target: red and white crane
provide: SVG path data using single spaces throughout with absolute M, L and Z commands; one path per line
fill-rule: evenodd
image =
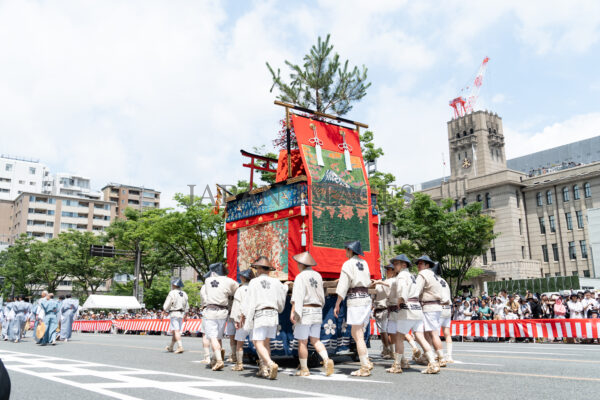
M 489 57 L 485 57 L 479 68 L 479 70 L 473 81 L 472 85 L 467 85 L 465 88 L 461 89 L 461 93 L 465 92 L 470 90 L 469 96 L 465 97 L 461 95 L 450 101 L 449 105 L 453 108 L 455 118 L 461 117 L 470 112 L 472 112 L 475 106 L 483 80 L 489 59 Z

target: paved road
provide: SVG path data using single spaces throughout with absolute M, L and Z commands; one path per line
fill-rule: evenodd
M 336 358 L 336 373 L 327 378 L 316 368 L 310 378 L 294 377 L 295 367 L 293 360 L 278 360 L 283 369 L 277 381 L 270 381 L 254 377 L 255 369 L 239 373 L 230 371 L 214 372 L 198 362 L 202 354 L 202 344 L 200 338 L 183 338 L 187 352 L 180 355 L 170 354 L 162 350 L 168 341 L 167 337 L 153 336 L 75 334 L 72 342 L 44 347 L 36 346 L 29 337 L 21 344 L 0 342 L 0 357 L 7 366 L 13 385 L 11 400 L 57 398 L 93 400 L 115 398 L 124 400 L 143 399 L 327 399 L 377 399 L 394 398 L 433 399 L 482 398 L 486 400 L 524 398 L 578 399 L 597 396 L 600 385 L 600 345 L 533 344 L 517 343 L 456 343 L 454 352 L 457 363 L 445 368 L 440 375 L 422 375 L 417 365 L 400 375 L 387 374 L 384 370 L 392 362 L 376 357 L 380 350 L 378 341 L 372 341 L 373 347 L 370 351 L 376 365 L 373 375 L 368 378 L 353 378 L 348 374 L 358 366 L 346 357 Z

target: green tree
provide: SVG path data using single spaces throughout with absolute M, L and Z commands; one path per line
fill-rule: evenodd
M 64 254 L 64 258 L 61 262 L 70 277 L 74 277 L 74 291 L 85 294 L 85 296 L 96 293 L 100 287 L 104 285 L 106 281 L 114 277 L 115 273 L 121 272 L 121 265 L 118 260 L 111 258 L 90 256 L 90 245 L 105 245 L 107 241 L 107 236 L 98 236 L 89 231 L 83 232 L 74 230 L 70 230 L 66 232 L 60 233 L 57 239 L 66 250 Z
M 302 65 L 298 65 L 286 60 L 285 63 L 291 70 L 288 84 L 281 78 L 280 69 L 274 70 L 268 62 L 266 64 L 272 76 L 273 84 L 271 91 L 276 87 L 280 92 L 277 97 L 280 101 L 291 103 L 325 113 L 331 111 L 339 115 L 344 115 L 352 109 L 353 103 L 362 99 L 366 94 L 371 83 L 367 81 L 367 68 L 363 65 L 361 69 L 356 66 L 350 70 L 348 59 L 342 64 L 338 54 L 333 52 L 333 45 L 330 45 L 330 35 L 323 41 L 319 36 L 317 44 L 312 46 L 309 53 L 304 56 Z
M 140 278 L 145 289 L 151 289 L 154 278 L 159 274 L 168 272 L 175 266 L 183 264 L 183 259 L 157 239 L 159 235 L 157 227 L 162 225 L 165 219 L 169 218 L 167 209 L 155 209 L 143 211 L 127 208 L 125 212 L 126 219 L 118 219 L 113 222 L 107 231 L 108 238 L 113 242 L 116 248 L 134 253 L 139 249 L 142 253 L 142 262 L 140 270 Z M 134 257 L 129 257 L 121 261 L 126 267 L 126 272 L 133 274 L 134 270 Z
M 34 291 L 41 290 L 43 283 L 37 274 L 38 266 L 42 261 L 42 246 L 35 245 L 36 241 L 33 237 L 29 237 L 24 234 L 15 240 L 14 244 L 2 253 L 2 257 L 0 257 L 0 273 L 4 278 L 4 294 L 7 295 L 12 293 L 29 295 Z
M 224 261 L 224 251 L 226 240 L 223 216 L 219 213 L 215 215 L 213 206 L 200 203 L 202 199 L 197 199 L 190 205 L 189 197 L 181 194 L 176 194 L 175 198 L 182 209 L 181 211 L 170 210 L 153 223 L 153 241 L 164 246 L 176 254 L 187 265 L 195 269 L 198 274 L 203 274 L 211 263 Z
M 420 193 L 416 193 L 412 202 L 406 206 L 387 208 L 387 218 L 394 223 L 395 228 L 394 232 L 395 236 L 409 241 L 419 254 L 427 254 L 433 259 L 440 263 L 442 277 L 447 279 L 456 294 L 463 281 L 473 266 L 473 261 L 488 249 L 493 239 L 498 235 L 493 234 L 494 219 L 481 213 L 481 203 L 472 203 L 463 208 L 452 212 L 453 201 L 447 198 L 439 205 L 427 195 Z

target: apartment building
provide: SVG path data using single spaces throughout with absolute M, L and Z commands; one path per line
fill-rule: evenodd
M 0 200 L 14 200 L 19 195 L 24 192 L 35 192 L 40 193 L 50 186 L 50 177 L 48 168 L 37 160 L 7 156 L 8 155 L 0 155 Z
M 101 189 L 105 200 L 116 203 L 116 217 L 121 218 L 125 218 L 125 211 L 128 207 L 140 210 L 144 210 L 154 208 L 159 208 L 160 204 L 160 192 L 153 189 L 143 187 L 126 185 L 115 183 L 110 183 Z
M 52 174 L 46 189 L 43 193 L 62 196 L 67 196 L 78 197 L 91 200 L 102 200 L 102 192 L 90 190 L 90 178 L 79 175 L 64 173 L 58 173 L 53 175 Z
M 71 229 L 101 233 L 110 225 L 116 214 L 116 204 L 107 201 L 79 199 L 74 197 L 25 192 L 20 194 L 13 202 L 4 201 L 0 202 L 0 235 L 10 244 L 23 233 L 42 240 L 47 240 L 57 236 L 61 232 Z

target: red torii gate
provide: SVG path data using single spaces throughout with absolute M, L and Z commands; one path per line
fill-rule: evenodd
M 249 190 L 253 190 L 253 178 L 255 169 L 259 170 L 273 173 L 277 174 L 277 167 L 278 159 L 268 157 L 251 153 L 244 150 L 240 150 L 241 154 L 246 157 L 250 157 L 250 163 L 242 165 L 251 169 L 250 175 Z M 261 161 L 265 162 L 264 166 L 255 165 L 255 159 Z M 275 168 L 271 167 L 271 163 L 275 163 Z

